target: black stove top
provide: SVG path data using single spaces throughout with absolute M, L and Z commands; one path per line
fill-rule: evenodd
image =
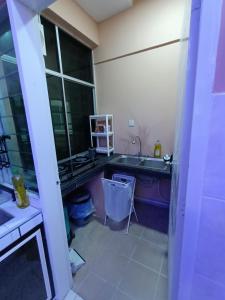
M 92 160 L 87 156 L 89 155 L 85 155 L 83 156 L 78 156 L 58 163 L 59 178 L 60 178 L 61 183 L 68 181 L 72 178 L 89 169 L 95 166 L 96 164 L 96 160 Z

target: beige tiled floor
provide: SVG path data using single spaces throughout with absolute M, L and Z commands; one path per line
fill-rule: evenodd
M 136 224 L 131 224 L 130 230 L 128 236 L 124 232 L 112 231 L 107 227 L 98 222 L 94 220 L 86 226 L 76 230 L 76 237 L 72 243 L 72 247 L 85 259 L 86 263 L 78 272 L 74 278 L 74 288 L 77 293 L 86 300 L 167 300 L 167 235 L 158 232 L 141 226 Z

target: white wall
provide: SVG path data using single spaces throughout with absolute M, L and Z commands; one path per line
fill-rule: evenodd
M 162 144 L 164 153 L 173 151 L 176 113 L 176 103 L 179 81 L 179 66 L 181 46 L 179 40 L 182 34 L 184 12 L 186 0 L 172 0 L 168 1 L 162 0 L 138 0 L 132 8 L 99 24 L 99 30 L 100 46 L 94 50 L 95 68 L 97 88 L 98 113 L 113 113 L 115 121 L 115 146 L 117 152 L 128 153 L 138 153 L 138 145 L 131 145 L 129 136 L 138 134 L 142 138 L 144 154 L 152 154 L 155 140 L 159 138 Z M 170 42 L 178 39 L 176 43 L 149 50 L 148 48 L 157 45 Z M 128 119 L 135 119 L 136 128 L 128 128 Z M 125 57 L 117 58 L 122 55 L 129 55 Z M 134 54 L 135 50 L 141 53 Z

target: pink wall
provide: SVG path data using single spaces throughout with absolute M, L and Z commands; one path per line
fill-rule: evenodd
M 136 0 L 131 8 L 104 21 L 99 24 L 99 33 L 100 45 L 94 50 L 94 59 L 95 63 L 102 62 L 102 61 L 145 49 L 160 44 L 173 40 L 180 39 L 182 32 L 183 22 L 186 0 L 172 0 L 168 1 L 160 0 Z
M 97 109 L 99 113 L 110 113 L 114 114 L 115 142 L 115 148 L 117 152 L 124 153 L 137 154 L 139 146 L 131 144 L 131 137 L 138 134 L 142 140 L 144 154 L 152 155 L 155 141 L 160 138 L 164 154 L 173 152 L 177 103 L 176 104 L 179 85 L 179 71 L 181 44 L 178 40 L 182 37 L 182 32 L 186 0 L 172 0 L 168 2 L 163 0 L 144 0 L 136 1 L 133 7 L 99 24 L 100 45 L 94 51 L 95 69 L 97 89 Z M 174 43 L 153 49 L 147 49 L 158 44 L 174 41 Z M 128 127 L 128 119 L 132 119 L 136 122 L 134 128 Z M 133 53 L 140 50 L 140 53 Z M 122 55 L 126 56 L 117 58 Z
M 163 153 L 169 153 L 173 152 L 174 138 L 175 134 L 176 104 L 178 89 L 178 79 L 180 55 L 180 43 L 176 43 L 168 46 L 109 62 L 95 66 L 96 73 L 97 89 L 97 108 L 99 113 L 112 113 L 114 117 L 115 145 L 116 152 L 122 153 L 137 154 L 139 150 L 139 143 L 135 145 L 131 144 L 132 136 L 138 135 L 141 137 L 143 148 L 143 154 L 152 155 L 155 141 L 158 139 L 162 142 Z M 133 119 L 135 123 L 135 127 L 128 127 L 128 119 Z

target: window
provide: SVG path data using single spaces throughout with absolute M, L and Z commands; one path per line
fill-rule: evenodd
M 42 24 L 44 27 L 45 38 L 46 50 L 47 55 L 45 57 L 45 64 L 47 69 L 50 69 L 58 72 L 60 71 L 59 66 L 59 62 L 57 46 L 56 34 L 55 27 L 53 24 L 46 20 L 47 19 L 42 18 Z
M 89 115 L 93 114 L 94 109 L 93 104 L 93 88 L 86 86 L 67 80 L 63 83 L 65 84 L 65 93 L 67 104 L 67 111 L 69 132 L 71 149 L 71 154 L 73 155 L 87 150 L 90 145 L 90 138 Z
M 62 79 L 58 77 L 47 74 L 47 81 L 49 97 L 51 113 L 54 133 L 55 142 L 58 161 L 64 158 L 69 156 L 69 149 L 67 136 L 67 132 L 65 112 L 64 102 L 63 98 Z
M 24 177 L 27 188 L 36 190 L 37 186 L 30 142 L 26 118 L 18 71 L 12 36 L 9 19 L 6 3 L 3 3 L 0 7 L 0 119 L 1 117 L 0 128 L 1 134 L 9 135 L 11 139 L 7 141 L 7 147 L 11 169 L 14 169 Z M 1 181 L 6 181 L 11 184 L 10 173 L 7 179 L 5 176 L 3 180 L 3 172 L 1 172 Z
M 61 48 L 62 66 L 64 74 L 68 75 L 81 80 L 88 82 L 93 83 L 92 57 L 92 53 L 91 50 L 61 30 L 59 28 L 59 37 Z
M 57 160 L 62 160 L 87 150 L 90 145 L 89 115 L 94 114 L 94 88 L 93 79 L 92 52 L 93 51 L 47 20 L 41 17 L 41 22 L 44 27 L 44 30 L 47 54 L 45 57 L 46 73 L 50 105 L 57 156 Z

